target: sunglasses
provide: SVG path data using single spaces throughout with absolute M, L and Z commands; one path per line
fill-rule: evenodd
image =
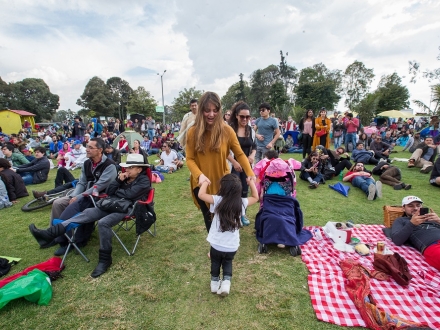
M 250 115 L 244 116 L 246 115 L 239 115 L 240 119 L 244 120 L 243 119 L 249 120 L 251 117 Z

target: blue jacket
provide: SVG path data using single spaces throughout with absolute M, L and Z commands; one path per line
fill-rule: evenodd
M 351 158 L 356 162 L 365 163 L 369 164 L 368 163 L 371 157 L 373 157 L 373 155 L 370 151 L 363 149 L 362 150 L 354 149 L 352 152 Z
M 63 147 L 63 143 L 62 141 L 58 141 L 57 143 L 52 142 L 49 144 L 49 148 L 51 153 L 56 153 L 60 151 L 60 149 L 61 151 Z

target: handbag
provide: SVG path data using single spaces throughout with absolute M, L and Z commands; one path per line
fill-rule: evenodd
M 129 208 L 132 206 L 132 202 L 133 201 L 122 198 L 116 197 L 107 197 L 99 200 L 96 204 L 99 209 L 107 212 L 128 213 Z
M 340 137 L 342 135 L 342 131 L 334 131 L 333 133 L 333 137 Z
M 301 142 L 303 138 L 303 133 L 300 132 L 297 137 L 297 141 Z
M 320 137 L 328 133 L 326 131 L 324 128 L 323 130 L 317 131 L 316 134 L 315 132 L 316 136 Z

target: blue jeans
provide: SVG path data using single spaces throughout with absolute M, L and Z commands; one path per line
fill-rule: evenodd
M 335 137 L 334 140 L 334 146 L 335 150 L 340 147 L 343 141 L 343 137 L 342 135 L 338 137 Z
M 350 142 L 352 142 L 353 148 L 354 150 L 356 147 L 356 133 L 346 133 L 345 142 L 346 150 Z
M 152 148 L 148 151 L 148 155 L 151 156 L 153 154 L 157 154 L 159 153 L 159 149 L 157 148 Z
M 358 187 L 359 188 L 368 196 L 369 192 L 368 193 L 368 188 L 371 184 L 375 184 L 375 181 L 371 178 L 369 177 L 365 178 L 361 176 L 356 176 L 351 182 L 354 187 Z
M 155 130 L 156 129 L 148 129 L 148 134 L 150 141 L 152 141 L 154 136 Z
M 24 172 L 26 173 L 22 173 L 21 176 L 23 180 L 25 185 L 29 185 L 33 184 L 33 175 L 28 172 Z

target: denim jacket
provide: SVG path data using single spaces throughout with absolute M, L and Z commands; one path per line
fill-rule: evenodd
M 423 254 L 424 250 L 429 246 L 437 241 L 440 241 L 440 225 L 436 223 L 432 222 L 425 222 L 418 226 L 414 225 L 410 222 L 411 217 L 401 217 L 396 219 L 393 223 L 391 230 L 391 238 L 394 243 L 399 246 L 405 243 L 409 243 Z

